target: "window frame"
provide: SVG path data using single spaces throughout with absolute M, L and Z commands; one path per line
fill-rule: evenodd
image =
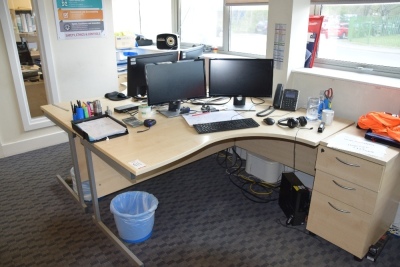
M 322 68 L 338 70 L 350 72 L 365 74 L 380 76 L 395 78 L 400 78 L 400 68 L 380 65 L 369 64 L 365 63 L 366 64 L 356 62 L 328 59 L 322 58 L 318 58 L 318 51 L 317 56 L 314 61 L 314 66 Z M 310 9 L 310 15 L 321 15 L 322 8 L 323 4 L 316 4 L 317 1 L 311 2 Z M 354 1 L 345 1 L 338 3 L 338 1 L 333 1 L 330 4 L 328 0 L 323 3 L 331 5 L 336 4 L 354 4 Z M 364 3 L 367 4 L 372 4 L 372 0 L 365 0 Z M 373 3 L 384 3 L 384 1 L 377 1 Z
M 317 67 L 329 69 L 340 70 L 350 72 L 368 74 L 387 77 L 400 78 L 400 68 L 378 65 L 357 63 L 348 61 L 344 61 L 320 58 L 317 57 L 314 62 L 314 66 Z M 224 54 L 255 58 L 264 58 L 267 56 L 229 51 L 229 32 L 230 10 L 230 6 L 224 4 L 223 9 L 223 37 L 222 46 L 218 48 L 218 52 Z M 321 6 L 324 4 L 348 4 L 361 3 L 353 0 L 344 0 L 340 1 L 336 0 L 311 0 L 310 7 L 310 15 L 320 15 L 321 11 Z M 173 9 L 176 13 L 175 17 L 176 29 L 179 29 L 180 25 L 180 15 L 181 11 L 180 0 L 171 0 L 176 3 L 177 9 Z M 400 1 L 390 0 L 363 0 L 362 2 L 367 4 L 370 3 L 377 3 L 400 2 Z M 194 43 L 185 43 L 181 42 L 181 47 L 188 47 L 194 45 Z M 265 6 L 265 3 L 261 4 Z
M 229 36 L 230 14 L 230 7 L 224 3 L 223 6 L 223 23 L 222 34 L 223 32 L 222 46 L 218 47 L 218 53 L 236 56 L 254 58 L 266 58 L 266 55 L 260 55 L 248 53 L 238 52 L 229 51 Z M 180 30 L 181 12 L 181 0 L 171 0 L 173 5 L 178 8 L 172 10 L 177 13 L 172 15 L 174 21 L 173 24 L 173 29 L 178 33 L 180 33 L 179 28 Z M 197 44 L 194 43 L 181 42 L 181 47 L 190 47 Z M 268 3 L 259 3 L 258 5 L 265 5 Z

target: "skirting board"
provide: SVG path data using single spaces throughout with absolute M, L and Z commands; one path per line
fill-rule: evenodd
M 30 139 L 21 140 L 13 143 L 1 144 L 1 149 L 2 153 L 1 158 L 3 158 L 35 150 L 42 148 L 51 146 L 66 142 L 68 142 L 68 136 L 65 132 L 60 130 L 54 133 L 49 134 L 35 137 Z

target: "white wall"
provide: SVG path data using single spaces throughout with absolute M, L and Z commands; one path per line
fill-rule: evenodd
M 71 40 L 58 40 L 56 31 L 53 1 L 46 1 L 45 5 L 49 28 L 51 44 L 53 51 L 52 59 L 55 69 L 60 101 L 68 101 L 101 96 L 110 91 L 118 90 L 118 83 L 115 53 L 115 46 L 113 32 L 111 1 L 104 1 L 104 13 L 105 29 L 107 33 L 105 38 L 95 38 Z M 0 141 L 2 153 L 5 157 L 43 147 L 67 141 L 66 135 L 57 127 L 52 127 L 26 132 L 23 129 L 10 67 L 8 63 L 8 57 L 3 32 L 0 26 L 0 57 L 2 61 L 0 68 L 1 77 L 0 82 L 1 93 L 0 102 Z
M 306 69 L 296 70 L 292 72 L 286 87 L 300 90 L 299 108 L 300 107 L 305 109 L 308 97 L 313 96 L 319 96 L 319 91 L 332 88 L 334 92 L 332 104 L 332 108 L 335 112 L 335 116 L 352 120 L 356 123 L 360 116 L 371 111 L 383 111 L 395 114 L 400 114 L 400 81 L 397 79 L 381 77 L 355 73 L 349 74 L 341 71 L 337 71 L 314 68 L 312 69 Z

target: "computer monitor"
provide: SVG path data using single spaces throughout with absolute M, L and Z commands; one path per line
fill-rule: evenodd
M 192 48 L 183 49 L 180 51 L 180 55 L 179 59 L 182 60 L 187 60 L 198 59 L 201 55 L 202 57 L 204 45 L 198 45 L 200 46 L 190 47 Z
M 144 97 L 147 93 L 147 87 L 145 75 L 145 65 L 150 63 L 169 62 L 176 62 L 178 59 L 178 51 L 168 51 L 168 52 L 145 54 L 131 56 L 127 58 L 127 95 L 133 97 L 137 97 L 139 96 Z
M 173 63 L 146 64 L 145 68 L 148 91 L 148 105 L 153 106 L 168 103 L 168 110 L 160 110 L 158 111 L 167 117 L 174 117 L 180 115 L 180 105 L 182 100 L 186 100 L 206 97 L 207 94 L 206 89 L 205 64 L 204 59 L 196 59 L 198 60 L 180 61 Z
M 20 64 L 23 65 L 34 65 L 33 59 L 32 58 L 28 47 L 26 42 L 16 42 L 16 44 L 19 56 Z
M 273 59 L 257 59 L 235 58 L 222 58 L 218 59 L 210 59 L 209 64 L 209 97 L 217 97 L 221 96 L 234 97 L 233 108 L 237 110 L 249 110 L 249 105 L 245 105 L 245 97 L 272 97 L 273 87 L 273 69 L 274 63 Z

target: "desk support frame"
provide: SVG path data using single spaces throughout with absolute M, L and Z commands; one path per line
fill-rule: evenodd
M 110 239 L 113 243 L 117 245 L 120 250 L 130 259 L 135 266 L 144 266 L 143 262 L 140 261 L 121 241 L 102 221 L 101 218 L 97 193 L 95 177 L 93 166 L 92 153 L 93 146 L 86 140 L 82 140 L 82 143 L 84 146 L 85 155 L 88 173 L 92 200 L 94 214 L 91 216 L 96 224 Z

